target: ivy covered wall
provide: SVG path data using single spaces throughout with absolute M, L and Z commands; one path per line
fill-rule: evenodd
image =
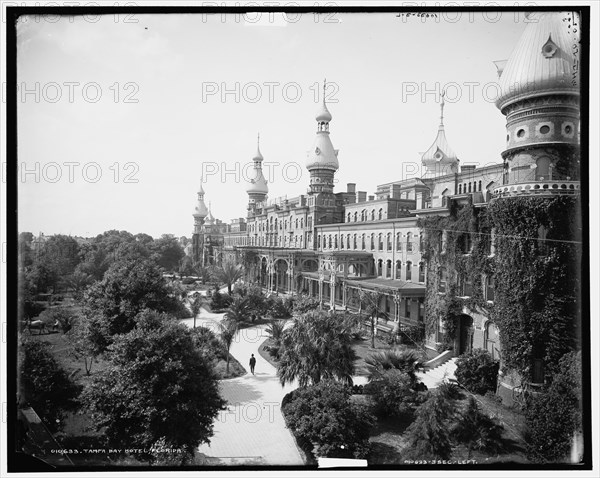
M 486 314 L 497 326 L 500 334 L 503 369 L 514 370 L 531 380 L 534 362 L 541 368 L 543 374 L 554 374 L 561 356 L 577 347 L 580 318 L 580 300 L 581 214 L 578 198 L 570 196 L 550 197 L 520 197 L 494 200 L 486 207 L 475 206 L 471 203 L 460 206 L 455 202 L 451 204 L 449 215 L 420 218 L 419 225 L 424 233 L 424 258 L 427 262 L 426 330 L 428 335 L 434 334 L 438 318 L 442 318 L 445 330 L 441 348 L 450 348 L 455 341 L 457 330 L 457 319 L 462 313 L 463 307 Z M 494 276 L 494 303 L 486 301 L 485 278 L 489 276 Z M 444 267 L 446 280 L 445 293 L 439 293 L 443 274 Z

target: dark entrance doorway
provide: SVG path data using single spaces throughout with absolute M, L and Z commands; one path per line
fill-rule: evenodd
M 473 318 L 463 314 L 457 318 L 457 327 L 455 343 L 455 350 L 459 356 L 465 353 L 469 353 L 472 351 L 473 333 Z

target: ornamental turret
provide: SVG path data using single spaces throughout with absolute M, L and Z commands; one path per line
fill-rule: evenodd
M 446 138 L 444 124 L 444 108 L 445 104 L 444 100 L 445 92 L 442 92 L 441 96 L 440 111 L 440 122 L 437 135 L 433 143 L 426 152 L 422 154 L 421 159 L 423 165 L 426 169 L 424 177 L 433 177 L 458 172 L 458 166 L 459 160 L 455 153 L 450 146 Z
M 207 217 L 208 211 L 204 201 L 205 192 L 202 185 L 202 177 L 200 181 L 200 186 L 197 195 L 197 203 L 193 213 L 194 221 L 194 234 L 200 233 L 202 231 L 202 227 L 204 223 L 205 218 Z
M 253 167 L 250 174 L 250 177 L 246 191 L 249 197 L 248 208 L 249 213 L 254 213 L 257 204 L 262 202 L 266 199 L 268 192 L 268 186 L 262 170 L 262 165 L 263 157 L 260 151 L 260 135 L 258 135 L 257 144 L 257 150 L 252 160 L 253 162 Z
M 497 61 L 500 77 L 500 93 L 495 104 L 506 117 L 506 148 L 503 152 L 504 166 L 503 186 L 495 189 L 496 197 L 518 196 L 524 194 L 575 194 L 579 192 L 580 147 L 579 142 L 580 105 L 579 62 L 578 55 L 579 39 L 576 28 L 571 28 L 572 23 L 578 21 L 576 14 L 571 12 L 540 12 L 529 15 L 530 21 L 506 64 Z
M 319 110 L 316 116 L 317 126 L 316 137 L 312 148 L 307 153 L 307 159 L 306 166 L 310 174 L 310 186 L 309 193 L 313 194 L 318 193 L 333 193 L 334 183 L 334 176 L 339 167 L 338 158 L 338 150 L 334 149 L 329 134 L 329 124 L 332 119 L 332 115 L 327 108 L 325 97 L 326 82 L 324 82 L 323 91 L 323 101 Z

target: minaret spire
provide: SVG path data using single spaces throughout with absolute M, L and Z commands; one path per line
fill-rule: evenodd
M 445 103 L 444 101 L 445 91 L 442 91 L 441 96 L 440 111 L 441 109 L 440 122 L 440 128 L 443 128 L 444 126 L 443 120 L 444 118 L 444 109 Z
M 326 78 L 324 78 L 323 89 L 323 103 L 325 106 L 326 102 L 325 100 L 326 98 Z

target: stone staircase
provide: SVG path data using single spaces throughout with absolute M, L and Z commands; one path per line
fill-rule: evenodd
M 419 372 L 416 376 L 430 389 L 436 388 L 446 380 L 455 379 L 456 363 L 457 358 L 453 357 L 431 369 L 424 372 Z

